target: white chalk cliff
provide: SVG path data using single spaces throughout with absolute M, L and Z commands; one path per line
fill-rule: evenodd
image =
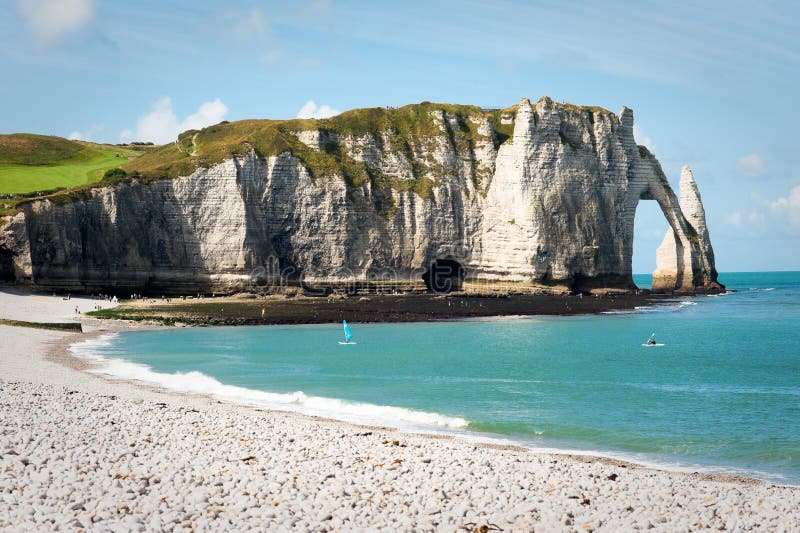
M 634 217 L 639 200 L 657 200 L 670 226 L 675 253 L 660 252 L 658 288 L 662 290 L 702 291 L 719 289 L 702 206 L 694 180 L 684 188 L 680 205 L 655 157 L 633 140 L 633 111 L 624 107 L 619 116 L 601 109 L 558 104 L 545 97 L 533 105 L 527 99 L 503 113 L 502 122 L 513 122 L 513 135 L 501 135 L 497 112 L 458 113 L 445 106 L 410 109 L 435 126 L 432 134 L 408 136 L 396 128 L 334 131 L 321 125 L 291 133 L 295 148 L 270 155 L 251 148 L 177 178 L 148 181 L 134 179 L 111 185 L 99 184 L 77 199 L 48 198 L 22 203 L 17 214 L 0 226 L 0 275 L 8 281 L 75 289 L 136 289 L 168 292 L 248 290 L 264 274 L 326 281 L 387 278 L 419 283 L 434 260 L 456 261 L 469 279 L 514 283 L 519 287 L 559 286 L 575 290 L 602 288 L 635 289 L 631 275 Z M 323 174 L 310 167 L 314 154 L 335 153 L 342 170 Z M 352 180 L 353 168 L 369 178 Z M 202 150 L 203 131 L 197 138 Z
M 695 233 L 690 236 L 690 242 L 698 245 L 700 253 L 696 253 L 693 247 L 687 247 L 680 237 L 670 228 L 666 233 L 662 243 L 657 250 L 657 268 L 653 275 L 653 290 L 662 292 L 677 291 L 690 291 L 694 289 L 695 273 L 699 271 L 702 279 L 717 280 L 717 274 L 704 209 L 699 190 L 692 172 L 688 166 L 683 166 L 679 186 L 681 210 Z

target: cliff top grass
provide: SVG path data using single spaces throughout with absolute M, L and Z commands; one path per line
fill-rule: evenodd
M 389 149 L 411 151 L 426 139 L 442 133 L 434 118 L 434 112 L 441 111 L 456 119 L 457 125 L 453 134 L 468 142 L 478 138 L 477 125 L 469 119 L 485 116 L 480 107 L 424 102 L 397 108 L 373 108 L 355 109 L 327 119 L 251 120 L 225 122 L 199 130 L 192 130 L 182 133 L 176 142 L 166 145 L 134 161 L 125 164 L 121 167 L 129 174 L 139 175 L 143 179 L 161 179 L 186 175 L 199 167 L 207 167 L 234 156 L 241 156 L 253 150 L 262 157 L 271 157 L 287 152 L 299 158 L 313 175 L 326 175 L 336 172 L 356 186 L 368 178 L 367 171 L 359 171 L 356 167 L 363 167 L 332 142 L 318 150 L 308 147 L 297 139 L 297 132 L 319 130 L 332 137 L 358 137 L 387 131 L 393 134 L 394 144 Z
M 568 113 L 582 113 L 587 112 L 591 114 L 599 114 L 613 117 L 617 116 L 613 112 L 605 108 L 598 106 L 581 106 L 566 102 L 555 102 L 545 96 L 540 99 L 540 101 L 547 99 L 550 100 L 551 105 L 558 109 L 562 109 Z
M 263 158 L 289 153 L 298 158 L 314 179 L 338 175 L 353 187 L 369 181 L 381 188 L 412 190 L 424 198 L 431 197 L 436 177 L 446 171 L 425 155 L 434 137 L 442 135 L 442 122 L 436 117 L 443 113 L 447 116 L 445 132 L 458 150 L 466 153 L 479 142 L 492 141 L 496 147 L 513 137 L 513 123 L 502 124 L 502 116 L 515 115 L 518 105 L 498 110 L 484 110 L 478 106 L 424 102 L 396 108 L 372 108 L 354 109 L 326 119 L 250 120 L 220 123 L 203 129 L 183 132 L 175 142 L 156 147 L 113 147 L 33 135 L 5 135 L 5 144 L 0 144 L 0 192 L 48 191 L 50 199 L 61 204 L 87 196 L 92 187 L 136 179 L 142 182 L 187 176 L 199 168 L 212 166 L 234 156 L 242 156 L 253 150 Z M 344 137 L 361 138 L 372 135 L 384 150 L 403 152 L 412 165 L 413 180 L 402 180 L 384 175 L 368 163 L 357 161 L 347 147 L 336 140 Z M 607 109 L 552 102 L 548 97 L 542 97 L 554 107 L 568 113 L 613 114 Z M 318 150 L 299 141 L 298 132 L 317 130 L 329 139 Z M 492 129 L 491 137 L 478 132 L 478 123 L 487 119 Z M 478 188 L 485 174 L 475 170 L 472 180 Z M 14 213 L 14 205 L 7 208 L 0 201 L 0 216 Z M 377 133 L 389 134 L 388 143 Z M 127 156 L 146 152 L 130 161 Z M 57 187 L 72 187 L 65 190 L 51 191 Z M 391 205 L 386 204 L 387 215 L 391 214 Z M 3 168 L 8 163 L 15 168 Z
M 0 194 L 24 194 L 82 185 L 99 181 L 107 169 L 120 165 L 130 157 L 138 156 L 142 152 L 126 146 L 121 147 L 69 140 L 57 137 L 28 134 L 0 135 Z
M 424 144 L 426 139 L 443 133 L 435 118 L 436 112 L 443 112 L 457 124 L 450 132 L 456 143 L 474 143 L 483 138 L 477 131 L 476 119 L 488 119 L 494 131 L 493 141 L 499 146 L 513 135 L 513 124 L 502 124 L 501 116 L 516 113 L 517 105 L 503 109 L 485 112 L 478 106 L 424 102 L 396 108 L 367 108 L 350 110 L 326 119 L 254 120 L 225 122 L 200 130 L 192 130 L 182 133 L 176 142 L 164 146 L 122 166 L 127 173 L 137 175 L 144 179 L 161 179 L 186 175 L 201 166 L 207 167 L 234 156 L 244 155 L 252 149 L 262 157 L 269 157 L 288 152 L 301 159 L 312 174 L 325 175 L 335 171 L 357 186 L 369 177 L 355 168 L 343 168 L 363 165 L 355 162 L 332 142 L 320 152 L 310 148 L 297 139 L 296 132 L 315 130 L 344 137 L 349 136 L 358 138 L 383 132 L 391 132 L 394 143 L 383 148 L 410 152 Z M 614 116 L 612 112 L 598 106 L 579 106 L 551 101 L 552 105 L 569 113 L 598 113 Z
M 78 142 L 65 139 L 60 137 L 29 134 L 2 134 L 0 138 L 0 164 L 9 165 L 43 166 L 57 164 L 69 161 L 78 161 L 87 159 L 87 147 Z

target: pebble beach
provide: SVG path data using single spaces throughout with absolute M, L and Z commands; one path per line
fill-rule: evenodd
M 219 402 L 207 397 L 171 393 L 86 372 L 85 364 L 69 356 L 68 346 L 113 325 L 84 320 L 84 335 L 0 325 L 0 530 L 173 531 L 193 530 L 436 531 L 509 531 L 750 530 L 791 531 L 800 528 L 800 489 L 736 476 L 665 471 L 602 458 L 557 455 L 446 438 L 413 434 Z M 25 309 L 25 319 L 52 320 L 46 298 L 36 309 L 9 303 L 10 294 L 0 292 L 1 318 L 14 318 L 15 308 Z M 53 313 L 63 313 L 63 304 L 53 299 Z

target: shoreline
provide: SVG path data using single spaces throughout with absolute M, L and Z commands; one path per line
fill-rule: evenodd
M 632 292 L 611 292 L 590 294 L 547 294 L 455 292 L 446 294 L 419 293 L 348 296 L 340 294 L 325 296 L 307 296 L 294 293 L 263 295 L 246 293 L 224 296 L 198 297 L 142 297 L 113 303 L 91 296 L 77 295 L 68 302 L 61 302 L 60 322 L 81 322 L 86 318 L 168 326 L 211 326 L 323 324 L 340 322 L 345 319 L 352 323 L 395 323 L 534 316 L 572 316 L 594 314 L 634 312 L 638 309 L 672 304 L 688 298 L 716 296 L 730 291 L 716 293 L 674 294 L 654 293 L 645 289 Z M 0 286 L 0 298 L 68 300 L 66 295 L 50 296 L 30 288 Z M 30 319 L 31 314 L 41 310 L 35 307 L 22 313 L 33 328 L 38 325 Z M 75 301 L 78 314 L 70 315 L 63 310 Z M 0 313 L 0 320 L 9 320 Z
M 494 525 L 503 529 L 559 528 L 598 529 L 721 527 L 728 529 L 788 528 L 800 518 L 800 489 L 736 475 L 696 473 L 659 469 L 606 457 L 546 453 L 515 446 L 475 442 L 447 435 L 413 433 L 219 401 L 208 395 L 182 393 L 90 373 L 86 364 L 68 350 L 69 345 L 113 331 L 147 329 L 136 324 L 102 322 L 103 332 L 92 319 L 83 334 L 0 326 L 12 349 L 0 356 L 0 398 L 8 409 L 0 442 L 0 516 L 0 527 L 114 527 L 159 529 L 181 526 L 216 529 L 254 525 L 277 528 L 380 529 L 450 530 Z M 78 449 L 46 460 L 53 437 Z M 44 471 L 59 482 L 43 481 Z M 53 483 L 70 491 L 52 490 Z
M 356 297 L 329 297 L 279 296 L 259 297 L 248 295 L 194 299 L 158 299 L 126 300 L 115 308 L 89 313 L 94 318 L 109 318 L 139 322 L 152 321 L 168 325 L 210 326 L 221 325 L 271 325 L 318 324 L 340 322 L 345 319 L 353 323 L 417 322 L 511 316 L 566 316 L 631 311 L 640 307 L 664 305 L 689 296 L 640 294 L 591 296 L 567 295 L 525 295 L 497 296 L 453 294 L 447 295 L 414 294 L 406 295 L 375 295 Z
M 565 448 L 547 448 L 543 450 L 515 442 L 511 437 L 500 434 L 484 434 L 478 431 L 465 429 L 460 432 L 436 431 L 426 431 L 419 428 L 407 430 L 388 425 L 364 424 L 337 418 L 306 413 L 299 410 L 288 410 L 217 398 L 213 393 L 187 392 L 130 378 L 121 377 L 102 372 L 92 372 L 95 365 L 71 351 L 73 345 L 109 334 L 137 331 L 150 331 L 164 329 L 177 329 L 182 326 L 160 324 L 156 322 L 144 323 L 119 319 L 90 319 L 94 323 L 89 332 L 78 333 L 79 339 L 66 337 L 44 353 L 44 359 L 57 364 L 111 384 L 126 384 L 152 393 L 228 405 L 234 408 L 277 413 L 305 418 L 316 421 L 337 424 L 343 424 L 353 429 L 371 429 L 435 439 L 453 439 L 481 447 L 520 451 L 520 452 L 558 456 L 573 459 L 580 462 L 592 462 L 597 461 L 626 468 L 639 468 L 697 477 L 701 479 L 729 483 L 758 484 L 764 483 L 784 487 L 800 489 L 800 485 L 782 484 L 769 480 L 737 473 L 726 473 L 714 471 L 714 466 L 692 465 L 709 470 L 692 471 L 689 467 L 671 466 L 665 463 L 627 458 L 624 453 L 595 451 Z M 536 315 L 483 315 L 446 318 L 433 318 L 429 321 L 500 319 L 515 317 L 529 318 Z M 321 325 L 327 322 L 278 322 L 258 325 Z M 666 297 L 661 300 L 668 302 L 675 299 Z M 213 325 L 209 327 L 225 327 L 222 325 Z M 377 320 L 370 323 L 380 323 L 384 321 Z M 505 440 L 509 442 L 491 442 Z
M 123 383 L 155 393 L 224 404 L 236 408 L 279 413 L 332 424 L 342 424 L 352 429 L 362 429 L 379 430 L 424 438 L 456 440 L 483 448 L 512 450 L 520 452 L 569 458 L 581 462 L 599 462 L 624 468 L 637 468 L 684 475 L 710 481 L 751 485 L 756 484 L 769 484 L 783 487 L 800 489 L 800 485 L 788 484 L 745 474 L 720 472 L 725 466 L 690 463 L 686 466 L 645 459 L 638 460 L 626 456 L 625 452 L 529 446 L 514 440 L 512 436 L 482 432 L 468 429 L 429 429 L 419 428 L 405 429 L 391 425 L 364 423 L 323 415 L 309 413 L 298 410 L 284 409 L 217 397 L 214 393 L 205 393 L 172 389 L 167 386 L 154 384 L 132 378 L 126 378 L 100 371 L 94 372 L 95 365 L 76 354 L 70 349 L 73 345 L 109 334 L 133 331 L 149 331 L 161 329 L 175 329 L 175 326 L 148 326 L 131 328 L 120 320 L 113 331 L 96 331 L 83 334 L 80 340 L 66 339 L 55 346 L 44 355 L 47 360 L 87 374 L 110 383 Z M 271 392 L 254 389 L 247 389 L 259 392 Z

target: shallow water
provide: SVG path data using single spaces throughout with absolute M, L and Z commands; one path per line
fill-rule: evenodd
M 179 390 L 213 394 L 224 399 L 406 429 L 458 433 L 471 438 L 502 439 L 537 448 L 595 452 L 670 467 L 743 473 L 784 483 L 800 484 L 800 272 L 721 274 L 720 280 L 738 293 L 677 299 L 668 305 L 599 315 L 571 317 L 534 317 L 396 324 L 351 324 L 358 345 L 340 346 L 340 325 L 201 328 L 120 333 L 75 346 L 77 354 L 97 359 L 101 371 Z M 651 348 L 640 346 L 652 332 L 665 347 Z

